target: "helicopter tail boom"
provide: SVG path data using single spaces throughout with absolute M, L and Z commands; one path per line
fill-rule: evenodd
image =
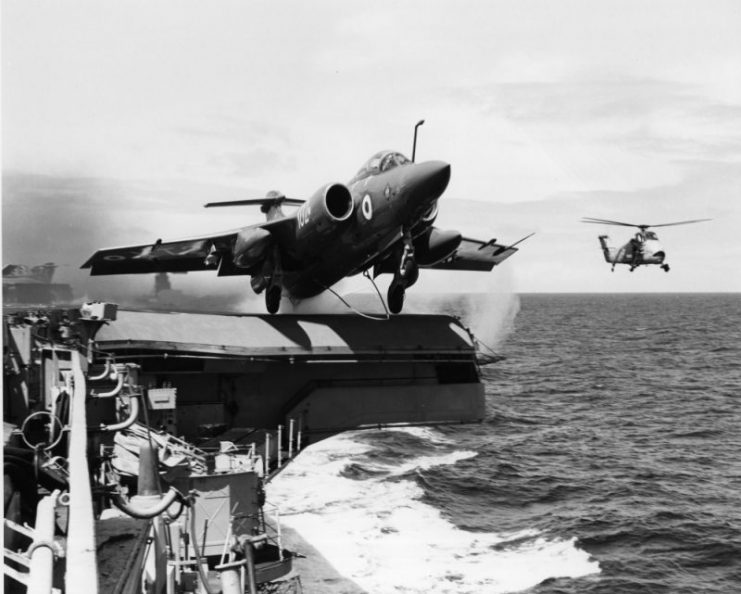
M 607 243 L 608 235 L 600 235 L 598 238 L 601 246 L 604 257 L 606 262 L 611 263 L 615 263 L 616 256 L 616 252 L 615 248 L 609 247 Z

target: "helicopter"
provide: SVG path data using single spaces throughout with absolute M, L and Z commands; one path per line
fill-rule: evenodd
M 619 248 L 612 248 L 607 245 L 608 235 L 600 235 L 598 238 L 606 261 L 612 264 L 613 273 L 616 264 L 629 264 L 631 272 L 640 265 L 658 264 L 667 273 L 670 269 L 669 265 L 665 262 L 666 254 L 659 242 L 657 234 L 650 229 L 654 227 L 663 227 L 688 224 L 712 220 L 710 219 L 699 219 L 652 225 L 628 223 L 588 217 L 583 217 L 582 222 L 588 223 L 635 227 L 640 230 L 626 244 Z

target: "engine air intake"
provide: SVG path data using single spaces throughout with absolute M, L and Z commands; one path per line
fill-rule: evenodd
M 352 214 L 353 208 L 353 202 L 351 194 L 348 188 L 341 184 L 337 183 L 327 187 L 324 200 L 326 209 L 330 216 L 337 220 L 345 220 Z

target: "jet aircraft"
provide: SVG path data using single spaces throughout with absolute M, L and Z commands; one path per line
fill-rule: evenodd
M 330 183 L 321 187 L 307 201 L 291 198 L 273 190 L 263 198 L 210 203 L 206 207 L 259 205 L 267 221 L 228 231 L 193 238 L 98 250 L 81 268 L 91 268 L 91 275 L 100 275 L 215 270 L 219 276 L 250 275 L 252 289 L 257 293 L 265 292 L 266 310 L 271 313 L 278 312 L 283 291 L 292 301 L 308 298 L 325 291 L 344 277 L 372 270 L 373 277 L 386 272 L 394 275 L 387 292 L 388 309 L 395 314 L 402 311 L 406 290 L 418 280 L 419 268 L 488 271 L 516 252 L 516 244 L 508 245 L 466 238 L 457 231 L 439 229 L 433 225 L 438 213 L 437 202 L 448 185 L 451 167 L 443 161 L 412 162 L 400 152 L 387 150 L 374 154 L 348 183 Z M 282 205 L 299 207 L 294 213 L 284 214 Z
M 627 223 L 588 217 L 584 217 L 581 222 L 599 224 L 634 227 L 640 229 L 626 244 L 619 248 L 609 247 L 607 243 L 608 235 L 602 235 L 598 237 L 606 262 L 611 263 L 613 273 L 616 264 L 625 264 L 629 266 L 631 272 L 639 266 L 655 264 L 660 266 L 665 272 L 669 272 L 670 266 L 665 262 L 666 254 L 659 241 L 658 236 L 655 232 L 650 230 L 651 227 L 661 227 L 681 225 L 706 221 L 711 219 L 700 219 L 653 225 Z

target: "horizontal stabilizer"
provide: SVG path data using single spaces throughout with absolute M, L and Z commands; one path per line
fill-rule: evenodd
M 301 206 L 306 201 L 293 198 L 288 198 L 281 194 L 275 193 L 275 195 L 268 195 L 264 198 L 217 202 L 211 202 L 204 205 L 205 208 L 218 207 L 244 206 L 259 205 L 262 211 L 266 212 L 271 208 L 282 205 L 293 206 Z

